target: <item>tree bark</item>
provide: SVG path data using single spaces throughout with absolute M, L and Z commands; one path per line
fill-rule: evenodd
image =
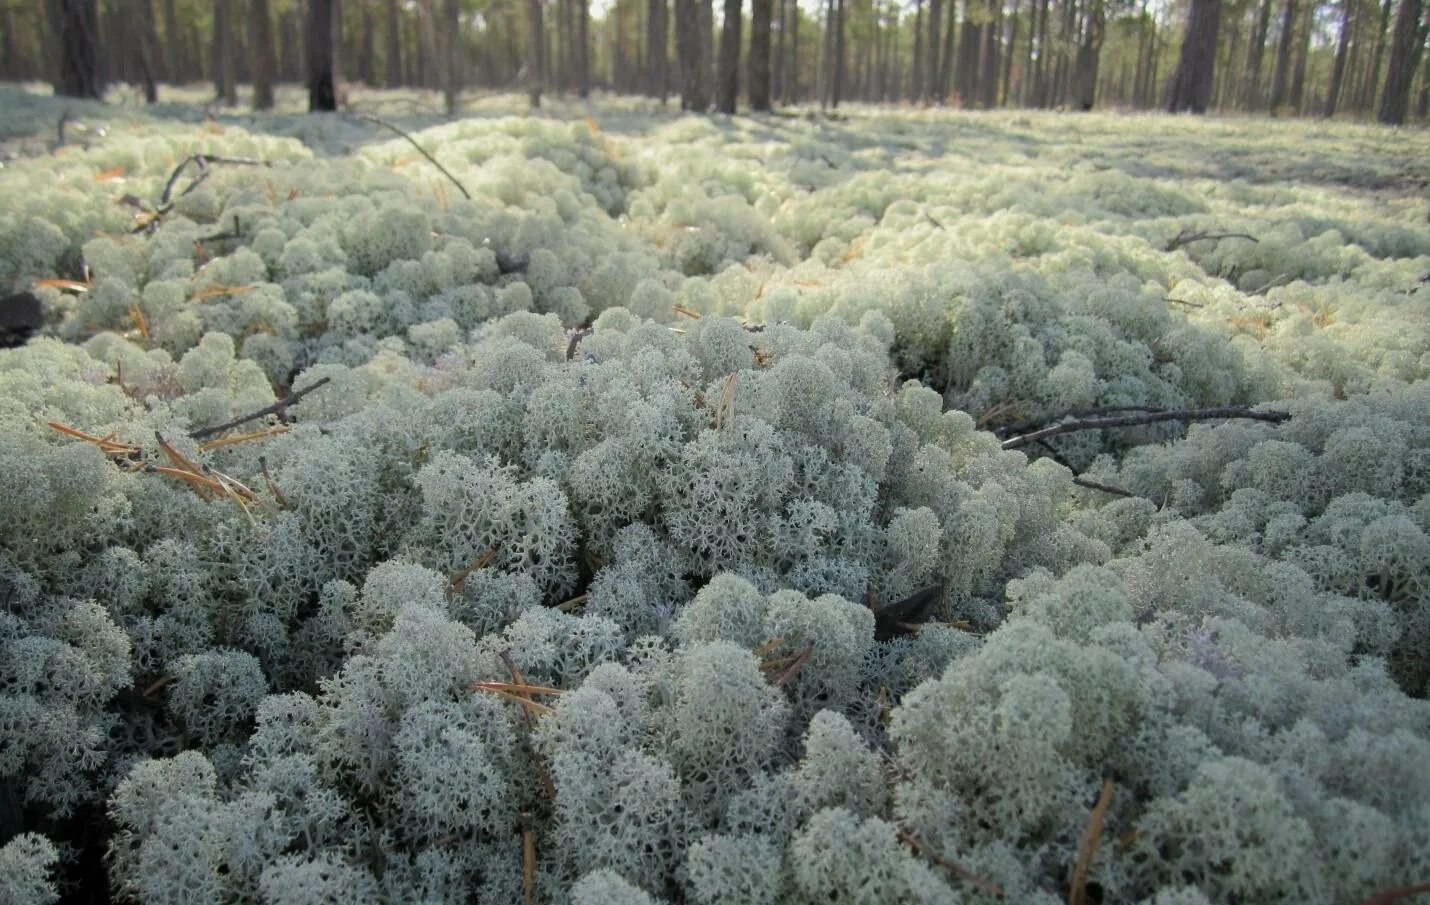
M 1342 0 L 1343 9 L 1339 35 L 1324 112 L 1325 117 L 1331 117 L 1335 114 L 1344 77 L 1350 35 L 1354 25 L 1354 16 L 1355 0 Z
M 1311 39 L 1317 6 L 1316 0 L 1312 0 L 1307 8 L 1298 34 L 1295 61 L 1288 105 L 1293 113 L 1304 112 L 1304 91 Z
M 335 111 L 337 107 L 335 76 L 337 50 L 336 45 L 336 19 L 334 15 L 335 0 L 310 0 L 307 39 L 307 82 L 309 94 L 309 112 Z
M 444 26 L 442 30 L 441 43 L 443 56 L 441 76 L 445 110 L 448 116 L 456 114 L 458 107 L 458 100 L 461 90 L 460 54 L 461 50 L 460 17 L 460 0 L 443 0 L 443 8 Z
M 527 59 L 525 63 L 528 100 L 532 108 L 540 108 L 543 86 L 544 56 L 545 49 L 542 0 L 528 0 L 527 4 L 528 48 Z
M 212 75 L 216 99 L 228 106 L 236 106 L 236 86 L 235 82 L 231 14 L 231 0 L 214 0 L 213 9 L 211 57 Z
M 752 110 L 766 113 L 771 109 L 770 96 L 770 63 L 772 0 L 752 0 L 752 13 L 748 84 L 749 99 Z
M 102 93 L 102 85 L 99 73 L 99 46 L 97 30 L 98 19 L 95 0 L 51 0 L 51 11 L 59 40 L 60 59 L 54 89 L 56 94 L 70 97 L 98 99 Z
M 845 27 L 846 15 L 846 0 L 837 0 L 836 7 L 832 94 L 832 107 L 837 108 L 844 94 L 846 31 Z
M 590 11 L 588 0 L 576 0 L 577 29 L 575 38 L 576 44 L 577 91 L 580 98 L 589 97 L 590 87 L 589 44 Z M 619 38 L 624 41 L 625 29 L 621 26 Z
M 386 58 L 385 62 L 386 72 L 386 84 L 388 88 L 399 88 L 403 82 L 401 60 L 401 39 L 398 0 L 386 0 L 386 33 L 385 38 Z
M 957 19 L 955 3 L 949 2 L 947 21 L 944 31 L 937 84 L 937 88 L 933 100 L 940 105 L 945 103 L 952 89 L 954 57 L 955 28 Z
M 269 0 L 250 0 L 249 19 L 251 66 L 253 77 L 253 92 L 252 105 L 254 110 L 268 110 L 274 106 L 274 70 L 275 66 Z
M 922 98 L 925 81 L 924 72 L 924 15 L 923 0 L 915 0 L 914 40 L 909 99 L 916 102 Z
M 1216 42 L 1221 12 L 1221 0 L 1192 0 L 1180 56 L 1168 91 L 1166 109 L 1173 113 L 1189 112 L 1197 114 L 1205 113 L 1211 98 L 1215 61 Z
M 1244 82 L 1241 100 L 1242 106 L 1247 109 L 1256 109 L 1261 103 L 1261 73 L 1264 57 L 1265 46 L 1269 30 L 1272 7 L 1272 0 L 1261 0 L 1255 27 L 1248 48 L 1246 67 L 1248 79 Z
M 1001 48 L 1000 44 L 1002 7 L 1001 0 L 988 0 L 988 20 L 982 26 L 983 40 L 980 54 L 979 103 L 983 109 L 991 109 L 996 105 Z
M 943 6 L 942 0 L 929 0 L 928 11 L 928 31 L 926 61 L 926 85 L 921 88 L 921 96 L 936 102 L 938 98 L 938 84 L 941 73 L 941 58 L 940 54 L 942 34 L 941 29 Z M 949 16 L 953 17 L 952 9 Z
M 1379 122 L 1390 125 L 1403 125 L 1409 106 L 1410 92 L 1425 41 L 1425 36 L 1420 26 L 1422 0 L 1399 0 L 1390 46 L 1390 58 L 1378 114 Z
M 1390 20 L 1391 0 L 1383 0 L 1379 19 L 1375 45 L 1369 70 L 1357 104 L 1358 109 L 1367 110 L 1374 104 L 1383 60 L 1387 32 Z
M 783 103 L 785 96 L 785 86 L 787 54 L 786 31 L 789 0 L 779 0 L 779 6 L 774 12 L 778 25 L 772 57 L 771 90 L 774 100 Z
M 1092 0 L 1077 53 L 1074 106 L 1076 110 L 1089 111 L 1094 107 L 1100 55 L 1105 33 L 1104 7 L 1101 0 Z
M 667 0 L 648 0 L 647 9 L 647 91 L 652 96 L 659 97 L 663 105 L 666 101 L 668 89 L 667 53 L 668 29 L 666 21 Z
M 375 52 L 376 28 L 370 0 L 361 0 L 361 18 L 359 52 L 359 74 L 363 83 L 371 87 L 377 87 Z
M 1297 0 L 1286 0 L 1278 43 L 1272 89 L 1269 108 L 1274 115 L 1287 99 L 1289 93 L 1292 57 L 1295 35 Z

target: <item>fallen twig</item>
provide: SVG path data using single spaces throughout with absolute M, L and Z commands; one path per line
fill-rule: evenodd
M 1110 777 L 1105 777 L 1100 792 L 1092 811 L 1080 842 L 1072 873 L 1068 898 L 1068 905 L 1084 905 L 1087 901 L 1087 880 L 1100 843 L 1103 825 L 1112 797 L 1113 784 Z
M 451 181 L 467 199 L 471 200 L 471 195 L 459 180 L 418 143 L 410 134 L 393 124 L 371 114 L 357 113 L 356 117 L 361 120 L 367 121 L 390 130 L 407 140 L 411 145 Z
M 1192 231 L 1183 229 L 1169 242 L 1165 250 L 1171 252 L 1193 242 L 1208 240 L 1217 240 L 1231 238 L 1237 238 L 1259 243 L 1259 239 L 1249 234 L 1229 232 L 1221 233 L 1206 231 Z
M 1430 883 L 1424 883 L 1387 890 L 1372 895 L 1364 900 L 1362 905 L 1384 905 L 1414 896 L 1430 895 Z
M 1004 440 L 1001 445 L 1002 450 L 1013 450 L 1055 435 L 1079 431 L 1137 426 L 1169 421 L 1193 421 L 1227 419 L 1247 419 L 1279 424 L 1292 417 L 1289 412 L 1271 410 L 1257 411 L 1244 407 L 1218 407 L 1212 408 L 1165 411 L 1148 411 L 1133 415 L 1067 420 Z
M 496 549 L 488 549 L 487 551 L 475 558 L 463 568 L 453 573 L 449 578 L 449 595 L 455 595 L 460 593 L 466 580 L 475 572 L 486 567 L 495 559 Z
M 200 440 L 226 431 L 271 414 L 279 415 L 280 420 L 287 421 L 286 409 L 304 396 L 329 382 L 330 377 L 323 377 L 301 390 L 294 391 L 276 402 L 259 410 L 224 423 L 191 431 L 189 436 L 193 439 Z
M 1111 485 L 1105 484 L 1085 477 L 1081 475 L 1074 475 L 1073 480 L 1074 485 L 1096 490 L 1113 495 L 1128 498 L 1138 498 L 1139 494 Z
M 1171 297 L 1164 297 L 1164 301 L 1167 303 L 1184 305 L 1185 306 L 1195 308 L 1201 308 L 1205 307 L 1204 303 L 1200 303 Z
M 253 158 L 229 157 L 204 153 L 196 153 L 182 160 L 172 172 L 163 189 L 158 207 L 160 213 L 166 212 L 172 205 L 171 196 L 178 179 L 190 164 L 196 164 L 201 173 L 180 193 L 180 197 L 192 191 L 207 178 L 209 165 L 216 164 L 251 166 L 269 166 L 267 162 Z
M 998 884 L 977 875 L 956 862 L 932 852 L 908 832 L 901 829 L 897 831 L 897 838 L 916 853 L 927 859 L 936 865 L 944 868 L 955 876 L 995 898 L 1002 898 L 1003 890 Z

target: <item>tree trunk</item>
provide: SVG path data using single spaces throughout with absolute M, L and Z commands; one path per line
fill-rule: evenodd
M 941 105 L 945 103 L 950 93 L 953 76 L 955 28 L 957 16 L 955 3 L 949 2 L 948 13 L 943 39 L 944 43 L 941 52 L 936 91 L 932 99 L 937 103 Z
M 1273 116 L 1288 98 L 1291 72 L 1292 54 L 1295 38 L 1297 0 L 1286 0 L 1278 42 L 1272 90 L 1269 106 Z
M 793 101 L 798 102 L 802 96 L 799 68 L 799 10 L 797 0 L 792 0 L 791 5 L 790 25 L 791 31 L 791 53 L 788 86 L 792 91 Z
M 703 60 L 701 50 L 701 32 L 698 0 L 674 0 L 676 16 L 676 34 L 677 54 L 681 76 L 681 109 L 693 112 L 704 112 L 708 104 L 703 77 Z
M 1168 91 L 1166 108 L 1171 113 L 1189 112 L 1197 114 L 1204 114 L 1210 102 L 1214 74 L 1216 42 L 1220 22 L 1221 0 L 1192 0 L 1180 56 Z
M 1105 33 L 1104 9 L 1101 0 L 1092 0 L 1092 5 L 1088 13 L 1083 36 L 1078 48 L 1076 63 L 1076 80 L 1074 106 L 1076 110 L 1089 111 L 1094 107 L 1100 55 Z
M 335 76 L 336 60 L 336 21 L 333 8 L 336 0 L 310 0 L 307 37 L 307 82 L 309 94 L 309 112 L 335 111 L 337 107 Z
M 1383 59 L 1387 32 L 1390 20 L 1391 0 L 1383 0 L 1376 36 L 1376 40 L 1371 64 L 1357 104 L 1358 110 L 1368 110 L 1374 104 Z
M 1391 37 L 1389 63 L 1378 113 L 1379 122 L 1390 125 L 1403 125 L 1408 110 L 1411 86 L 1418 68 L 1425 37 L 1420 28 L 1421 0 L 1400 0 Z
M 579 97 L 584 98 L 589 97 L 590 87 L 589 44 L 590 11 L 588 0 L 576 0 L 577 25 L 575 38 L 576 44 L 576 62 L 577 92 Z M 623 45 L 625 36 L 624 15 L 618 20 L 619 38 Z
M 924 72 L 924 37 L 923 0 L 915 0 L 915 13 L 913 55 L 909 96 L 910 100 L 917 101 L 922 98 L 925 81 Z
M 966 12 L 961 25 L 955 70 L 955 84 L 954 91 L 958 96 L 960 106 L 967 108 L 975 105 L 977 97 L 977 78 L 981 40 L 981 29 Z
M 942 0 L 929 0 L 928 15 L 927 62 L 926 84 L 921 90 L 921 97 L 926 97 L 931 101 L 938 101 L 938 83 L 941 72 L 941 62 L 940 51 L 942 12 L 943 4 Z M 953 16 L 952 9 L 949 17 Z
M 844 93 L 845 65 L 845 29 L 846 7 L 845 0 L 837 0 L 835 19 L 835 35 L 833 51 L 832 71 L 831 106 L 837 109 Z
M 1346 63 L 1350 35 L 1354 25 L 1353 11 L 1355 6 L 1354 0 L 1342 0 L 1343 11 L 1339 35 L 1324 112 L 1325 117 L 1334 116 L 1342 86 Z
M 778 24 L 772 58 L 771 90 L 774 100 L 783 104 L 785 96 L 786 62 L 787 47 L 786 42 L 786 31 L 789 0 L 779 0 L 779 5 L 775 12 Z
M 1272 0 L 1261 0 L 1256 22 L 1248 50 L 1246 66 L 1247 79 L 1243 86 L 1241 101 L 1242 106 L 1249 110 L 1258 108 L 1261 101 L 1261 71 L 1263 63 L 1266 40 L 1269 32 Z
M 647 9 L 647 91 L 652 96 L 659 97 L 663 105 L 666 101 L 668 88 L 667 64 L 668 60 L 667 46 L 668 32 L 666 21 L 666 0 L 648 0 Z
M 99 72 L 99 49 L 97 29 L 98 20 L 95 0 L 51 0 L 52 29 L 58 34 L 60 59 L 54 89 L 58 95 L 83 98 L 99 98 L 103 92 Z
M 1001 21 L 1002 9 L 1001 0 L 989 0 L 988 7 L 989 21 L 985 22 L 982 29 L 983 39 L 980 55 L 979 98 L 980 107 L 991 110 L 996 104 L 999 76 Z
M 752 0 L 752 28 L 749 58 L 748 91 L 750 105 L 753 111 L 767 112 L 771 109 L 770 96 L 770 60 L 772 0 Z
M 448 116 L 454 115 L 458 108 L 458 100 L 461 89 L 460 56 L 461 41 L 460 26 L 460 0 L 443 0 L 442 14 L 444 18 L 441 41 L 443 59 L 441 77 L 445 111 Z
M 251 64 L 253 76 L 253 92 L 252 105 L 254 110 L 268 110 L 274 106 L 274 55 L 269 0 L 250 0 L 249 21 Z
M 169 80 L 176 83 L 184 82 L 187 77 L 187 62 L 184 58 L 183 49 L 177 14 L 176 0 L 163 0 L 164 43 L 165 55 L 165 72 Z
M 1014 95 L 1012 88 L 1012 81 L 1013 63 L 1019 37 L 1020 24 L 1022 15 L 1018 0 L 1015 0 L 1015 4 L 1010 18 L 1006 51 L 1004 55 L 1003 70 L 1001 78 L 1000 93 L 998 99 L 999 106 L 1006 106 Z
M 215 92 L 215 99 L 228 106 L 236 106 L 236 90 L 231 29 L 231 0 L 214 0 L 213 7 L 211 58 L 212 76 Z
M 386 61 L 386 87 L 391 88 L 399 88 L 403 82 L 401 59 L 401 39 L 398 0 L 386 0 Z
M 1317 5 L 1316 0 L 1312 0 L 1306 11 L 1297 39 L 1297 46 L 1290 95 L 1288 103 L 1292 113 L 1304 112 L 1304 91 L 1310 46 Z
M 527 6 L 528 30 L 528 58 L 525 62 L 528 99 L 531 108 L 539 108 L 543 89 L 544 53 L 545 49 L 542 0 L 528 0 Z
M 1032 106 L 1045 108 L 1048 104 L 1048 66 L 1050 49 L 1049 32 L 1049 10 L 1050 0 L 1039 0 L 1039 8 L 1037 16 L 1038 52 L 1032 99 Z
M 376 28 L 371 7 L 371 0 L 362 0 L 359 51 L 359 75 L 364 84 L 371 87 L 377 87 L 375 55 L 375 34 Z

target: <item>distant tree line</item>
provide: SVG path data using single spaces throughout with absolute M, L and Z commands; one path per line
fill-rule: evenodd
M 1374 116 L 1392 125 L 1430 116 L 1430 2 L 1422 0 L 884 0 L 720 0 L 647 0 L 615 0 L 594 14 L 589 0 L 0 0 L 0 79 L 48 79 L 65 95 L 96 95 L 107 82 L 127 82 L 156 98 L 158 83 L 212 82 L 216 103 L 236 104 L 238 83 L 251 83 L 253 107 L 271 106 L 275 82 L 308 82 L 313 109 L 333 109 L 342 83 L 439 90 L 451 111 L 466 89 L 525 89 L 536 106 L 547 92 L 585 96 L 594 89 L 677 100 L 684 110 L 734 112 L 742 102 L 755 111 L 802 102 L 834 107 L 846 101 L 992 107 L 1169 109 L 1176 112 L 1241 111 L 1278 114 Z

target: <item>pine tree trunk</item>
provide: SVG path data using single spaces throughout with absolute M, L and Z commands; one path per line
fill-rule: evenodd
M 575 36 L 576 44 L 577 91 L 579 97 L 585 98 L 590 95 L 589 37 L 590 13 L 588 0 L 576 0 L 577 27 Z M 625 38 L 624 15 L 619 21 L 619 37 L 623 47 Z
M 1221 0 L 1192 0 L 1183 42 L 1175 73 L 1169 86 L 1166 107 L 1172 113 L 1190 112 L 1197 114 L 1205 113 L 1211 99 L 1215 61 L 1216 42 L 1221 12 Z
M 923 0 L 915 0 L 914 40 L 909 99 L 916 102 L 922 98 L 923 85 L 925 84 L 924 69 L 924 41 Z
M 666 0 L 648 0 L 647 11 L 647 48 L 646 53 L 648 78 L 647 91 L 652 96 L 659 97 L 663 105 L 666 101 L 668 89 L 668 77 L 667 68 L 668 56 L 667 49 L 668 31 L 666 23 Z
M 1355 5 L 1353 0 L 1342 0 L 1343 12 L 1338 41 L 1324 112 L 1325 117 L 1333 117 L 1336 111 L 1345 71 L 1350 34 L 1354 25 L 1353 10 Z
M 1288 105 L 1293 113 L 1303 112 L 1305 95 L 1304 91 L 1310 46 L 1317 5 L 1314 1 L 1307 8 L 1298 36 L 1294 69 Z
M 1240 104 L 1247 110 L 1257 109 L 1261 102 L 1261 72 L 1264 56 L 1265 46 L 1269 31 L 1272 6 L 1271 0 L 1261 0 L 1255 27 L 1248 48 L 1246 67 L 1247 79 L 1244 83 Z
M 268 110 L 274 106 L 274 55 L 269 0 L 250 0 L 249 30 L 250 34 L 249 46 L 252 57 L 253 89 L 252 107 L 256 110 Z
M 772 58 L 771 90 L 774 101 L 782 104 L 785 100 L 787 50 L 786 36 L 789 0 L 779 0 L 779 5 L 775 13 L 778 24 Z
M 231 0 L 214 0 L 213 7 L 211 62 L 215 99 L 228 106 L 236 106 L 236 91 L 231 30 Z
M 386 57 L 385 63 L 386 71 L 386 87 L 391 88 L 401 87 L 403 80 L 401 60 L 401 38 L 398 0 L 386 0 L 386 33 L 385 37 Z
M 187 62 L 184 58 L 183 49 L 178 22 L 176 0 L 164 0 L 163 9 L 165 61 L 165 72 L 171 82 L 180 83 L 187 79 Z
M 835 36 L 834 45 L 832 91 L 832 107 L 837 109 L 844 92 L 845 70 L 845 30 L 846 4 L 845 0 L 837 0 L 835 20 Z
M 375 56 L 375 32 L 376 28 L 369 0 L 364 0 L 361 4 L 361 25 L 359 51 L 359 69 L 360 77 L 364 84 L 371 87 L 377 87 Z
M 989 20 L 983 24 L 983 40 L 980 54 L 979 99 L 980 106 L 985 109 L 992 109 L 996 103 L 999 78 L 1001 20 L 1002 10 L 1001 0 L 989 0 L 988 7 Z
M 1012 84 L 1013 63 L 1016 53 L 1021 20 L 1021 12 L 1019 0 L 1015 0 L 1015 4 L 1009 19 L 1007 44 L 1004 60 L 998 102 L 998 106 L 1006 106 L 1014 95 Z
M 337 107 L 335 76 L 336 62 L 336 21 L 333 7 L 336 0 L 310 0 L 307 36 L 307 80 L 309 95 L 309 112 L 335 111 Z
M 938 82 L 941 71 L 940 43 L 943 0 L 929 0 L 928 16 L 927 63 L 926 85 L 921 89 L 921 96 L 933 101 L 938 101 Z
M 532 108 L 540 108 L 543 85 L 544 55 L 545 49 L 542 0 L 527 0 L 528 49 L 527 58 L 525 62 L 528 99 Z
M 1390 125 L 1403 125 L 1407 114 L 1411 89 L 1424 45 L 1425 37 L 1420 28 L 1421 0 L 1400 0 L 1390 41 L 1390 58 L 1378 114 L 1379 122 Z
M 767 112 L 771 109 L 770 96 L 770 63 L 772 0 L 752 0 L 752 12 L 749 60 L 748 91 L 750 105 L 753 111 Z
M 1293 47 L 1295 39 L 1297 0 L 1286 0 L 1278 43 L 1272 89 L 1269 107 L 1273 116 L 1288 98 L 1289 93 Z
M 797 2 L 791 2 L 791 16 L 790 20 L 791 32 L 791 48 L 790 69 L 788 79 L 788 86 L 792 91 L 792 98 L 796 103 L 802 98 L 799 65 L 799 11 Z
M 1357 109 L 1362 111 L 1370 109 L 1374 103 L 1379 81 L 1390 18 L 1391 0 L 1383 0 L 1372 60 L 1366 79 L 1357 102 Z
M 955 32 L 956 18 L 956 5 L 951 1 L 947 10 L 948 14 L 943 39 L 944 43 L 941 52 L 939 66 L 939 73 L 936 90 L 932 99 L 937 103 L 941 105 L 945 103 L 950 93 L 953 76 Z
M 1076 80 L 1074 108 L 1083 111 L 1090 111 L 1095 104 L 1098 67 L 1105 31 L 1104 9 L 1101 0 L 1092 0 L 1092 6 L 1088 13 L 1083 36 L 1078 48 L 1076 64 Z
M 443 16 L 444 20 L 441 40 L 443 55 L 441 79 L 443 88 L 444 108 L 448 116 L 455 115 L 458 109 L 458 101 L 461 90 L 460 55 L 461 44 L 460 23 L 460 0 L 443 0 Z

